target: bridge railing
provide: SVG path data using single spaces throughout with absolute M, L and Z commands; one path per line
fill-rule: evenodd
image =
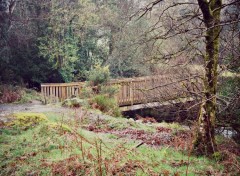
M 85 83 L 79 82 L 75 82 L 71 83 L 47 83 L 41 84 L 41 92 L 45 99 L 48 99 L 51 103 L 56 102 L 62 101 L 73 96 L 77 96 L 80 95 L 81 90 L 84 84 Z
M 119 90 L 116 96 L 119 106 L 123 106 L 136 104 L 145 103 L 156 101 L 166 100 L 180 98 L 184 95 L 183 89 L 181 86 L 180 82 L 173 87 L 172 83 L 173 79 L 168 77 L 167 75 L 158 75 L 154 76 L 149 76 L 145 77 L 133 78 L 119 79 L 111 80 L 107 85 L 111 86 L 112 85 L 119 85 Z M 52 102 L 62 101 L 73 96 L 78 96 L 81 94 L 81 90 L 85 83 L 81 82 L 75 82 L 73 83 L 58 83 L 42 84 L 41 87 L 42 95 Z M 186 84 L 189 84 L 189 82 L 185 81 Z M 167 86 L 161 86 L 165 84 Z
M 146 103 L 149 101 L 149 97 L 151 94 L 153 98 L 154 95 L 152 94 L 154 94 L 153 91 L 149 91 L 147 90 L 160 84 L 161 84 L 162 80 L 166 78 L 166 76 L 163 76 L 159 75 L 157 76 L 151 76 L 135 78 L 129 78 L 117 80 L 111 80 L 109 83 L 109 85 L 119 85 L 120 88 L 118 93 L 116 97 L 120 106 L 130 105 L 142 103 Z

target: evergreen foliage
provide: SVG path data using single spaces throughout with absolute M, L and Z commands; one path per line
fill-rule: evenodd
M 129 16 L 139 8 L 139 5 L 130 1 L 118 1 L 114 0 L 101 2 L 88 0 L 78 0 L 74 1 L 68 0 L 42 0 L 38 1 L 32 0 L 28 1 L 24 0 L 16 3 L 16 7 L 12 15 L 13 20 L 10 30 L 6 30 L 1 32 L 0 82 L 6 83 L 25 84 L 29 87 L 39 87 L 40 83 L 45 82 L 61 82 L 84 81 L 88 78 L 87 73 L 94 68 L 95 65 L 108 65 L 111 72 L 114 77 L 128 77 L 149 74 L 149 64 L 144 65 L 139 62 L 139 58 L 144 58 L 145 54 L 143 48 L 147 49 L 147 46 L 133 45 L 138 39 L 138 35 L 134 34 L 142 32 L 148 27 L 148 23 L 146 19 L 142 19 L 136 23 L 129 20 Z
M 87 78 L 90 83 L 91 86 L 97 86 L 102 84 L 106 84 L 109 81 L 110 77 L 109 67 L 108 66 L 102 67 L 100 65 L 96 65 L 94 69 L 89 72 Z

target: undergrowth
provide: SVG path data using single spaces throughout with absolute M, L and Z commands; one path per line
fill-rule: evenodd
M 48 121 L 31 127 L 25 130 L 21 130 L 10 127 L 5 127 L 0 130 L 0 175 L 127 175 L 206 175 L 223 174 L 223 167 L 214 161 L 204 157 L 195 157 L 190 154 L 190 148 L 183 150 L 177 150 L 172 146 L 151 147 L 138 140 L 133 140 L 126 138 L 122 138 L 115 134 L 90 131 L 83 128 L 87 124 L 98 123 L 99 126 L 104 126 L 104 121 L 96 117 L 94 122 L 90 119 L 89 114 L 80 112 L 75 112 L 71 118 L 58 115 L 52 113 L 47 115 Z M 152 127 L 142 124 L 134 124 L 128 120 L 124 119 L 117 119 L 109 117 L 105 121 L 112 125 L 112 130 L 116 131 L 129 128 L 130 127 L 142 129 L 147 132 L 153 132 Z M 166 132 L 175 129 L 165 125 L 158 125 L 160 132 Z M 121 125 L 121 123 L 126 123 L 126 125 Z
M 5 85 L 0 85 L 0 103 L 28 103 L 32 101 L 33 100 L 40 100 L 42 99 L 40 94 L 37 91 L 29 89 L 24 88 L 19 86 Z
M 29 89 L 24 88 L 23 90 L 22 88 L 22 92 L 20 100 L 19 100 L 15 103 L 29 103 L 33 101 L 34 100 L 43 101 L 43 99 L 40 93 L 35 90 Z
M 0 88 L 0 103 L 10 103 L 18 101 L 21 99 L 21 95 L 22 93 L 20 88 L 19 87 L 15 87 L 10 85 L 1 85 Z

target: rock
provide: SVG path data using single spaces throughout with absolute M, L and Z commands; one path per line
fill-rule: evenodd
M 142 120 L 136 120 L 137 123 L 142 123 L 144 121 Z
M 166 133 L 163 133 L 159 134 L 160 137 L 166 141 L 171 141 L 172 139 L 172 134 Z
M 133 118 L 131 118 L 127 120 L 134 122 L 134 119 Z

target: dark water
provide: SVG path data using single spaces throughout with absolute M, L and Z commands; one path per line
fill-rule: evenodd
M 235 130 L 231 127 L 217 127 L 216 130 L 216 134 L 219 134 L 224 136 L 225 137 L 235 139 L 233 140 L 240 144 L 240 134 Z
M 123 116 L 127 117 L 128 118 L 133 118 L 133 119 L 137 116 L 135 115 L 139 115 L 143 117 L 152 117 L 156 119 L 159 122 L 165 121 L 166 122 L 182 122 L 186 120 L 195 120 L 197 117 L 199 108 L 197 106 L 193 108 L 189 109 L 189 107 L 191 107 L 193 103 L 192 102 L 190 103 L 181 103 L 173 105 L 166 105 L 158 107 L 152 108 L 146 108 L 135 110 L 134 110 L 123 112 Z
M 146 108 L 135 110 L 123 112 L 123 116 L 127 118 L 131 118 L 136 119 L 136 115 L 139 115 L 144 118 L 146 117 L 150 117 L 154 118 L 158 122 L 170 122 L 168 123 L 175 122 L 179 122 L 179 123 L 184 125 L 188 124 L 189 121 L 193 121 L 196 120 L 199 112 L 198 111 L 199 107 L 196 107 L 189 110 L 188 108 L 192 106 L 191 104 L 185 104 L 183 105 L 181 104 L 176 105 L 172 106 L 163 106 L 155 108 Z M 217 127 L 216 130 L 216 134 L 219 134 L 224 136 L 225 137 L 234 139 L 236 142 L 240 143 L 240 134 L 232 128 L 230 127 Z

